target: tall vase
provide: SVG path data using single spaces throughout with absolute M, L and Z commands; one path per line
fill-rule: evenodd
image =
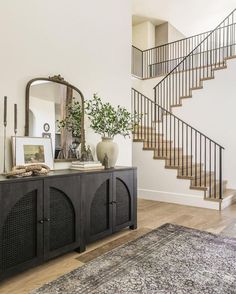
M 113 138 L 102 137 L 102 141 L 98 143 L 96 148 L 97 156 L 98 160 L 102 163 L 103 163 L 105 155 L 107 154 L 108 158 L 108 166 L 109 168 L 113 168 L 115 166 L 118 156 L 119 151 L 117 143 L 113 142 Z

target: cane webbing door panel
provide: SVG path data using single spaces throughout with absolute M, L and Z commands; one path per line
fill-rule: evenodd
M 85 207 L 85 234 L 87 243 L 91 242 L 106 236 L 112 233 L 112 173 L 100 173 L 95 175 L 88 175 L 84 176 L 82 183 L 82 194 L 84 199 Z
M 80 233 L 81 228 L 79 224 L 80 212 L 80 186 L 79 184 L 80 180 L 79 176 L 72 176 L 68 177 L 62 177 L 45 180 L 44 189 L 44 212 L 45 242 L 44 241 L 45 249 L 45 258 L 47 259 L 63 253 L 69 250 L 72 250 L 79 247 Z
M 115 231 L 119 230 L 124 227 L 126 227 L 130 225 L 133 219 L 133 195 L 134 187 L 133 174 L 132 170 L 130 171 L 114 172 L 113 179 L 113 200 L 114 198 L 113 204 L 114 202 L 113 209 L 113 231 Z
M 43 246 L 42 242 L 43 238 L 43 228 L 39 221 L 42 217 L 42 207 L 43 201 L 42 199 L 43 181 L 31 181 L 26 184 L 22 183 L 2 184 L 0 187 L 0 200 L 1 204 L 0 209 L 0 272 L 14 272 L 21 268 L 27 268 L 29 265 L 39 263 L 43 258 Z

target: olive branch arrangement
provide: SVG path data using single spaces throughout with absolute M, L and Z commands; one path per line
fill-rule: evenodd
M 125 108 L 119 105 L 116 107 L 112 106 L 109 102 L 104 103 L 100 97 L 95 93 L 92 100 L 85 101 L 85 110 L 90 120 L 90 126 L 94 131 L 95 133 L 99 134 L 103 137 L 113 138 L 117 135 L 121 135 L 125 137 L 130 135 L 130 134 L 134 129 L 135 125 L 137 125 L 140 120 L 142 115 L 138 115 L 137 113 L 132 114 Z

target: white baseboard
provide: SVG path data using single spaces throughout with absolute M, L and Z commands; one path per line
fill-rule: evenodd
M 143 189 L 138 189 L 138 197 L 144 199 L 157 201 L 164 202 L 179 204 L 184 205 L 198 207 L 219 210 L 219 204 L 218 202 L 208 201 L 204 200 L 203 197 L 196 195 L 187 194 L 187 195 L 169 192 Z M 222 201 L 222 209 L 232 204 L 232 199 L 228 201 Z

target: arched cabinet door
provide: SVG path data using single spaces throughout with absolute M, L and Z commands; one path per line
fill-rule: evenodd
M 67 252 L 78 248 L 82 245 L 81 242 L 80 211 L 81 207 L 80 194 L 80 176 L 71 176 L 69 177 L 57 177 L 44 180 L 44 186 L 44 253 L 45 259 L 49 259 Z
M 128 226 L 132 229 L 135 229 L 137 226 L 137 222 L 136 218 L 137 218 L 136 212 L 137 208 L 137 195 L 135 183 L 136 183 L 134 177 L 136 177 L 136 171 L 130 170 L 125 171 L 120 171 L 114 172 L 113 179 L 113 231 L 118 231 L 123 228 Z
M 21 181 L 9 181 L 0 185 L 0 255 L 0 273 L 1 279 L 17 272 L 33 266 L 43 261 L 43 227 L 39 222 L 42 218 L 43 192 L 43 181 L 33 180 L 26 183 Z
M 84 225 L 84 232 L 86 243 L 89 243 L 111 234 L 112 232 L 112 173 L 101 173 L 90 174 L 84 175 L 82 179 L 82 191 L 84 207 L 84 215 L 83 219 L 85 220 Z

